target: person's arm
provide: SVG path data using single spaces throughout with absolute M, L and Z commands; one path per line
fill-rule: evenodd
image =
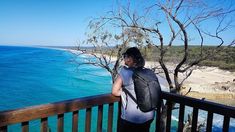
M 119 74 L 118 76 L 114 83 L 112 87 L 112 94 L 115 96 L 120 96 L 121 94 L 122 88 L 121 90 L 122 84 L 122 80 Z

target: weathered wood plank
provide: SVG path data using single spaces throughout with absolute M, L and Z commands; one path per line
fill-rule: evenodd
M 79 115 L 79 111 L 75 111 L 73 112 L 72 121 L 72 132 L 78 132 L 78 121 Z
M 98 108 L 98 113 L 97 126 L 97 132 L 102 132 L 102 125 L 103 111 L 103 105 L 99 105 Z
M 213 113 L 212 112 L 208 112 L 207 119 L 207 123 L 206 132 L 211 132 L 212 130 L 213 117 Z
M 180 103 L 179 115 L 178 128 L 178 132 L 179 132 L 183 131 L 184 121 L 185 105 L 181 104 Z
M 156 132 L 159 132 L 160 130 L 160 129 L 161 125 L 160 127 L 161 123 L 160 125 L 161 119 L 161 112 L 163 100 L 162 102 L 162 99 L 158 105 L 156 117 Z
M 42 105 L 35 106 L 18 109 L 14 110 L 4 111 L 0 112 L 0 127 L 16 123 L 19 123 L 29 121 L 31 120 L 43 118 L 55 115 L 61 114 L 78 110 L 92 107 L 100 105 L 107 104 L 120 101 L 120 97 L 116 97 L 110 94 L 102 94 L 104 95 L 93 96 L 81 98 L 70 100 Z
M 192 130 L 190 131 L 195 132 L 197 131 L 198 114 L 198 109 L 197 108 L 193 108 L 193 112 L 192 121 Z
M 57 124 L 57 131 L 59 132 L 63 132 L 64 128 L 64 114 L 59 114 L 57 118 L 58 119 Z
M 224 116 L 223 127 L 223 132 L 228 132 L 229 130 L 230 117 L 226 116 Z
M 22 132 L 28 132 L 29 130 L 29 122 L 24 122 L 21 124 L 22 128 Z
M 170 132 L 171 126 L 171 122 L 172 108 L 172 102 L 168 101 L 167 102 L 167 119 L 166 128 L 166 132 Z
M 119 132 L 120 130 L 119 129 L 121 116 L 121 102 L 122 101 L 118 102 L 118 113 L 117 117 L 118 115 L 117 120 L 117 131 Z
M 87 108 L 86 111 L 86 121 L 85 128 L 85 132 L 90 132 L 91 130 L 91 111 L 92 109 L 91 108 Z
M 113 124 L 113 110 L 114 104 L 112 103 L 109 104 L 108 113 L 108 132 L 112 132 Z
M 40 132 L 47 132 L 48 126 L 48 118 L 46 117 L 47 118 L 43 118 L 42 117 L 41 122 Z
M 0 128 L 0 132 L 7 132 L 8 128 L 7 130 L 7 126 L 3 126 L 1 127 Z

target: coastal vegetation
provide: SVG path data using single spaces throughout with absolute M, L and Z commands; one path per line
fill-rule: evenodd
M 198 66 L 202 66 L 217 67 L 223 70 L 228 70 L 234 72 L 235 70 L 235 47 L 229 47 L 223 46 L 225 47 L 221 47 L 221 50 L 212 56 L 209 57 L 197 64 Z M 164 58 L 164 61 L 167 62 L 172 63 L 176 63 L 180 61 L 180 58 L 182 58 L 184 53 L 184 47 L 182 46 L 172 46 L 172 48 L 168 50 Z M 141 48 L 141 51 L 145 57 L 147 61 L 159 61 L 157 60 L 160 56 L 160 52 L 157 48 L 153 47 L 147 47 L 147 46 Z M 189 46 L 189 60 L 195 60 L 200 57 L 200 53 L 201 51 L 200 46 Z M 217 48 L 214 46 L 204 46 L 204 48 L 203 53 L 205 54 Z M 186 62 L 189 63 L 190 63 L 190 61 Z
M 204 60 L 197 64 L 197 66 L 217 67 L 223 70 L 227 70 L 233 72 L 235 72 L 235 47 L 229 47 L 223 46 L 221 51 L 214 55 Z M 180 61 L 180 59 L 183 55 L 184 51 L 183 52 L 184 48 L 183 46 L 172 46 L 172 48 L 168 50 L 164 59 L 167 63 L 176 63 Z M 158 62 L 158 58 L 160 57 L 160 52 L 157 47 L 150 46 L 152 47 L 146 46 L 142 46 L 144 47 L 139 47 L 141 52 L 146 60 L 146 61 L 157 62 Z M 198 58 L 201 51 L 200 46 L 194 45 L 196 46 L 189 46 L 189 60 L 194 60 Z M 118 52 L 116 47 L 105 48 L 105 46 L 101 51 L 103 52 L 96 51 L 96 53 L 101 54 L 104 52 L 108 55 L 113 54 L 111 55 L 116 55 Z M 207 52 L 216 48 L 216 46 L 205 46 L 203 51 L 206 55 Z M 93 52 L 93 48 L 84 47 L 80 47 L 80 48 L 85 49 L 89 52 L 91 53 Z M 75 50 L 78 48 L 76 47 L 60 47 L 58 48 L 63 48 Z M 115 57 L 117 56 L 112 56 Z
M 235 72 L 235 47 L 230 46 L 232 47 L 222 46 L 220 52 L 219 52 L 208 58 L 207 58 L 196 65 L 198 66 L 202 66 L 217 67 L 223 70 L 227 70 L 233 72 Z M 172 48 L 168 50 L 164 59 L 167 63 L 176 63 L 180 61 L 180 59 L 183 55 L 184 51 L 184 47 L 182 46 L 172 46 Z M 139 47 L 141 52 L 146 60 L 146 61 L 157 62 L 158 62 L 158 58 L 160 57 L 160 52 L 158 49 L 158 48 L 151 46 L 141 46 L 143 47 Z M 189 60 L 194 60 L 200 57 L 199 55 L 201 51 L 200 46 L 195 45 L 193 46 L 189 46 Z M 101 50 L 107 54 L 105 55 L 115 54 L 113 55 L 117 54 L 118 52 L 119 51 L 115 51 L 116 47 L 105 48 L 105 47 Z M 203 49 L 204 54 L 213 50 L 216 49 L 216 46 L 204 46 L 204 51 Z M 92 48 L 83 47 L 83 49 L 87 49 L 89 52 L 93 52 Z M 67 47 L 67 48 L 76 50 L 77 47 Z M 101 52 L 97 51 L 95 52 L 101 54 Z M 114 50 L 114 53 L 112 53 L 110 52 Z M 191 62 L 186 62 L 189 63 Z

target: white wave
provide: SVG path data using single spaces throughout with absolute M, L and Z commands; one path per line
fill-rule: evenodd
M 179 121 L 179 120 L 176 116 L 172 115 L 171 118 L 172 120 Z
M 218 127 L 222 127 L 223 126 L 223 122 L 224 118 L 222 115 L 214 114 L 213 119 L 213 124 Z M 235 127 L 235 119 L 234 118 L 230 118 L 230 126 L 231 126 Z

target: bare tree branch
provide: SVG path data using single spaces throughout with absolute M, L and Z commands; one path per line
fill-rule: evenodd
M 185 96 L 189 94 L 190 93 L 192 88 L 190 87 L 188 91 L 184 94 Z
M 181 0 L 177 6 L 175 11 L 174 16 L 175 18 L 177 16 L 178 12 L 182 5 L 184 1 L 185 0 Z

